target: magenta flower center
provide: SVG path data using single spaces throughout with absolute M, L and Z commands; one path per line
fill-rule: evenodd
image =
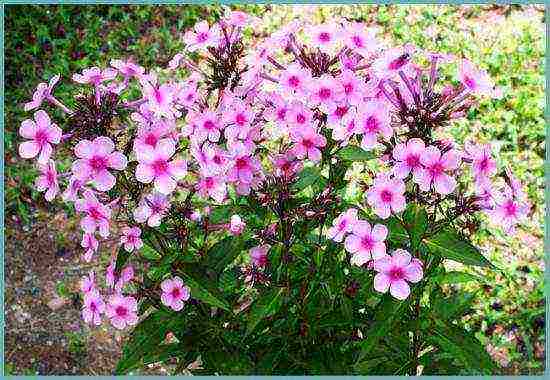
M 337 107 L 335 112 L 336 116 L 338 116 L 340 118 L 342 117 L 347 113 L 348 109 L 347 107 Z
M 208 40 L 208 33 L 202 32 L 197 34 L 197 40 L 199 43 L 203 43 Z
M 96 301 L 91 301 L 89 307 L 90 310 L 94 313 L 96 312 L 98 308 L 95 302 Z
M 347 221 L 344 219 L 343 219 L 339 222 L 338 227 L 338 228 L 341 232 L 342 231 L 347 227 Z
M 361 246 L 364 250 L 371 251 L 374 245 L 374 242 L 370 236 L 366 236 L 361 239 Z
M 306 117 L 302 114 L 298 114 L 296 118 L 297 122 L 300 124 L 301 124 L 305 123 L 306 119 Z
M 100 171 L 107 168 L 108 164 L 107 160 L 105 156 L 101 156 L 97 155 L 92 157 L 89 161 L 89 165 L 91 166 L 94 171 Z
M 393 193 L 389 190 L 385 189 L 380 193 L 380 197 L 383 202 L 385 203 L 389 203 L 392 201 L 393 197 Z
M 144 140 L 145 144 L 155 147 L 158 141 L 158 140 L 156 136 L 152 133 L 150 133 L 146 135 Z
M 52 171 L 47 171 L 46 174 L 46 178 L 47 182 L 51 185 L 55 184 L 56 180 L 56 177 L 54 172 Z
M 36 133 L 34 139 L 38 144 L 38 145 L 42 147 L 44 144 L 48 142 L 48 135 L 46 130 L 44 129 L 39 129 Z
M 330 34 L 326 32 L 321 32 L 319 35 L 319 40 L 323 42 L 329 42 L 331 39 Z
M 128 309 L 125 307 L 121 305 L 115 308 L 115 312 L 118 317 L 126 317 L 128 314 Z
M 241 113 L 240 113 L 236 115 L 236 123 L 241 126 L 243 126 L 247 121 L 246 117 Z
M 371 116 L 366 120 L 365 125 L 365 132 L 368 132 L 373 133 L 377 132 L 379 128 L 378 124 L 378 120 L 375 117 Z
M 298 87 L 300 84 L 300 80 L 297 76 L 293 75 L 289 77 L 288 82 L 291 87 Z
M 155 101 L 159 104 L 163 103 L 164 101 L 164 95 L 160 90 L 155 88 L 154 91 L 154 95 Z
M 152 163 L 152 168 L 155 176 L 159 176 L 165 174 L 168 170 L 168 163 L 163 159 L 158 159 Z
M 204 122 L 203 127 L 208 130 L 212 130 L 216 127 L 214 122 L 210 120 L 208 120 Z
M 207 189 L 212 189 L 214 186 L 214 181 L 212 177 L 208 177 L 204 179 L 204 184 Z
M 322 100 L 326 100 L 330 98 L 331 94 L 331 90 L 329 88 L 323 87 L 325 88 L 321 88 L 318 93 L 319 96 Z
M 428 168 L 429 172 L 432 177 L 436 177 L 440 175 L 444 172 L 444 168 L 442 164 L 439 162 L 435 163 Z
M 303 139 L 302 141 L 302 145 L 307 149 L 309 149 L 313 147 L 314 146 L 313 142 L 309 139 Z
M 352 37 L 353 44 L 357 47 L 360 48 L 364 47 L 363 40 L 362 38 L 356 35 Z
M 345 84 L 344 85 L 343 87 L 346 94 L 350 94 L 353 93 L 354 89 L 354 85 L 351 83 L 349 82 Z
M 179 289 L 180 288 L 173 288 L 171 292 L 171 296 L 176 299 L 180 297 L 181 293 Z
M 222 164 L 223 161 L 221 156 L 219 155 L 215 155 L 212 159 L 213 162 L 218 165 Z
M 237 168 L 238 169 L 244 169 L 248 167 L 248 162 L 246 158 L 241 157 L 236 160 L 235 165 Z
M 476 83 L 474 79 L 466 75 L 465 77 L 464 75 L 464 79 L 463 81 L 467 88 L 473 89 L 476 87 Z
M 517 213 L 517 205 L 512 201 L 510 200 L 506 202 L 506 203 L 504 206 L 505 215 L 509 217 L 515 217 Z
M 487 170 L 489 165 L 489 162 L 487 157 L 485 155 L 479 163 L 479 169 L 483 171 Z
M 402 268 L 400 267 L 392 267 L 388 274 L 392 282 L 395 281 L 402 280 L 405 276 L 405 274 Z
M 284 120 L 284 119 L 286 115 L 287 110 L 283 108 L 282 108 L 277 111 L 277 116 L 279 120 Z
M 88 213 L 91 218 L 97 221 L 103 219 L 104 216 L 103 215 L 95 206 L 93 206 L 88 209 Z
M 417 155 L 411 154 L 406 157 L 406 161 L 407 165 L 411 168 L 415 168 L 419 166 L 420 162 L 419 156 Z

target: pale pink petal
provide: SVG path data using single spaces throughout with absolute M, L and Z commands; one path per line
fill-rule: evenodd
M 52 122 L 46 112 L 42 110 L 39 110 L 34 113 L 34 117 L 36 121 L 37 126 L 40 128 L 48 128 Z
M 87 160 L 83 159 L 79 159 L 75 161 L 74 161 L 71 168 L 73 174 L 75 178 L 79 180 L 84 181 L 88 179 L 92 170 Z
M 95 175 L 93 178 L 96 189 L 103 192 L 104 191 L 108 191 L 114 187 L 116 180 L 114 176 L 108 171 L 104 169 Z
M 363 236 L 367 236 L 371 234 L 371 226 L 368 221 L 360 220 L 353 225 L 353 226 L 352 230 L 354 234 L 363 237 Z
M 388 276 L 383 273 L 377 273 L 374 279 L 374 289 L 379 292 L 382 293 L 386 293 L 390 285 L 390 280 L 389 276 Z
M 357 252 L 359 249 L 361 244 L 361 240 L 358 236 L 354 235 L 349 235 L 345 240 L 345 248 L 348 252 L 353 253 Z
M 422 266 L 418 264 L 411 262 L 411 264 L 406 267 L 405 270 L 405 278 L 409 281 L 415 283 L 421 280 L 423 276 L 423 273 Z
M 187 173 L 187 164 L 185 160 L 175 160 L 169 163 L 169 171 L 170 175 L 178 179 L 180 178 L 184 178 Z
M 374 243 L 372 248 L 371 251 L 372 257 L 375 261 L 384 257 L 386 253 L 386 247 L 384 243 L 380 242 L 375 242 L 377 243 Z
M 155 188 L 159 192 L 167 195 L 173 192 L 176 187 L 177 183 L 176 182 L 173 178 L 168 175 L 161 175 L 163 176 L 156 177 L 154 182 Z
M 93 142 L 96 154 L 102 155 L 105 156 L 109 154 L 114 151 L 115 147 L 115 146 L 111 139 L 107 137 L 103 136 L 100 136 L 93 140 Z
M 19 134 L 23 137 L 29 139 L 34 139 L 35 135 L 37 131 L 37 127 L 34 121 L 29 119 L 22 121 L 20 128 L 19 129 Z
M 141 163 L 137 165 L 135 174 L 136 178 L 139 182 L 146 183 L 150 183 L 154 178 L 154 171 L 151 165 Z
M 109 167 L 110 167 L 117 170 L 124 170 L 126 167 L 127 163 L 127 159 L 124 154 L 123 154 L 119 152 L 112 152 L 108 157 Z
M 47 143 L 45 143 L 42 147 L 37 161 L 40 164 L 42 164 L 46 165 L 49 160 L 53 151 L 51 144 Z
M 405 250 L 401 249 L 396 249 L 392 256 L 392 263 L 397 266 L 402 267 L 408 266 L 411 260 L 411 256 L 409 252 Z
M 371 255 L 368 251 L 364 251 L 362 252 L 358 252 L 354 254 L 351 258 L 350 263 L 353 265 L 361 266 L 371 260 Z
M 385 240 L 388 234 L 388 230 L 386 226 L 380 224 L 376 224 L 372 229 L 371 233 L 373 238 L 377 241 L 381 241 Z
M 409 296 L 410 292 L 410 288 L 406 281 L 404 280 L 398 280 L 393 282 L 392 282 L 390 286 L 390 291 L 391 295 L 400 300 L 404 300 L 405 299 Z
M 435 178 L 434 183 L 434 187 L 437 192 L 443 195 L 451 194 L 450 193 L 454 190 L 456 186 L 456 182 L 454 178 L 444 173 Z
M 36 143 L 33 141 L 26 141 L 19 145 L 19 155 L 23 158 L 33 158 L 37 155 L 40 150 L 40 146 Z

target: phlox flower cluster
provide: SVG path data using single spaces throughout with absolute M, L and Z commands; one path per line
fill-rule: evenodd
M 147 241 L 150 231 L 169 221 L 185 219 L 186 223 L 203 226 L 210 206 L 225 204 L 229 199 L 254 195 L 274 177 L 287 188 L 305 166 L 330 164 L 338 151 L 349 144 L 379 157 L 383 169 L 371 178 L 362 204 L 383 221 L 374 225 L 359 218 L 357 209 L 351 208 L 337 217 L 326 234 L 351 254 L 351 265 L 370 266 L 377 272 L 373 287 L 402 300 L 410 295 L 410 285 L 423 279 L 422 262 L 401 249 L 386 253 L 387 227 L 382 223 L 393 215 L 402 215 L 409 201 L 454 201 L 469 205 L 462 214 L 482 210 L 508 233 L 527 216 L 530 207 L 518 181 L 508 172 L 504 186 L 498 185 L 498 168 L 490 145 L 467 143 L 461 148 L 457 142 L 436 137 L 436 132 L 444 133 L 449 121 L 463 116 L 477 96 L 498 96 L 487 73 L 466 60 L 458 60 L 409 45 L 387 49 L 377 38 L 375 32 L 363 24 L 346 22 L 309 26 L 294 21 L 244 51 L 243 30 L 257 24 L 253 17 L 234 10 L 213 26 L 202 20 L 184 35 L 185 50 L 174 56 L 167 67 L 148 70 L 132 60 L 113 59 L 107 68 L 89 67 L 71 77 L 89 97 L 78 109 L 70 110 L 52 95 L 60 75 L 37 87 L 25 111 L 36 110 L 32 118 L 21 122 L 19 156 L 36 160 L 40 173 L 35 184 L 49 202 L 55 200 L 62 186 L 61 200 L 73 204 L 80 220 L 85 261 L 97 257 L 101 241 L 117 241 L 125 251 L 136 255 Z M 106 292 L 101 293 L 93 273 L 83 279 L 84 306 L 82 314 L 85 321 L 98 326 L 105 317 L 118 329 L 137 324 L 137 293 L 131 293 L 140 280 L 131 266 L 116 269 L 114 256 L 105 272 Z M 193 294 L 178 276 L 166 275 L 155 291 L 164 306 L 179 312 Z M 261 243 L 250 250 L 251 267 L 248 279 L 253 282 L 268 265 L 268 254 L 277 225 L 269 225 Z M 435 97 L 438 65 L 442 63 L 456 64 L 459 85 L 446 87 Z M 249 226 L 237 213 L 219 226 L 204 227 L 238 236 Z M 68 172 L 59 174 L 54 148 L 61 144 L 70 144 L 74 155 Z M 58 106 L 72 119 L 65 132 L 53 122 L 43 106 Z M 95 129 L 85 128 L 78 123 L 93 116 Z M 114 123 L 120 107 L 130 116 Z M 415 63 L 422 56 L 431 63 L 427 69 Z M 103 127 L 103 120 L 112 120 L 116 128 Z M 102 109 L 112 103 L 119 107 L 108 112 Z M 463 180 L 469 172 L 471 188 Z M 180 213 L 181 197 L 186 209 Z

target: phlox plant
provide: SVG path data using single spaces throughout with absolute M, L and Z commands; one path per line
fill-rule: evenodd
M 267 36 L 254 32 L 258 21 L 243 12 L 231 11 L 213 26 L 202 20 L 184 35 L 186 48 L 164 67 L 147 70 L 132 60 L 112 59 L 108 68 L 88 67 L 72 76 L 79 89 L 73 99 L 59 100 L 54 95 L 59 76 L 39 85 L 25 109 L 35 114 L 21 123 L 19 153 L 23 158 L 36 160 L 40 173 L 35 184 L 49 202 L 59 198 L 73 205 L 80 223 L 84 261 L 99 261 L 101 250 L 113 252 L 104 271 L 90 273 L 81 280 L 83 320 L 92 326 L 110 324 L 116 329 L 130 329 L 116 373 L 125 373 L 153 362 L 168 362 L 179 374 L 200 356 L 201 366 L 193 365 L 194 374 L 470 374 L 498 372 L 479 340 L 456 323 L 474 300 L 474 294 L 444 291 L 443 284 L 479 279 L 471 272 L 445 271 L 445 259 L 486 270 L 497 270 L 469 239 L 482 223 L 498 226 L 511 235 L 531 210 L 523 188 L 507 167 L 498 167 L 493 146 L 479 141 L 456 142 L 449 136 L 455 120 L 466 116 L 480 97 L 501 97 L 487 73 L 463 58 L 425 51 L 413 45 L 394 47 L 385 45 L 365 24 L 346 22 L 314 26 L 293 22 Z M 457 75 L 442 84 L 441 65 L 452 67 Z M 54 121 L 47 110 L 57 106 L 65 115 Z M 59 154 L 61 145 L 69 149 L 71 158 Z

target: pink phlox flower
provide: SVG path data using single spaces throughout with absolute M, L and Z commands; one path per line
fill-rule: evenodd
M 267 108 L 264 112 L 264 116 L 266 120 L 274 122 L 278 127 L 284 127 L 288 124 L 288 120 L 289 112 L 290 108 L 288 104 L 279 94 L 273 93 L 269 101 L 271 106 Z
M 156 148 L 158 142 L 164 138 L 166 138 L 170 135 L 172 131 L 172 127 L 170 123 L 162 120 L 156 120 L 149 125 L 142 125 L 138 126 L 137 134 L 134 143 L 134 150 L 136 151 L 140 149 L 144 144 L 152 148 Z
M 113 67 L 118 70 L 119 73 L 124 77 L 126 81 L 131 78 L 135 77 L 139 79 L 142 78 L 145 72 L 145 69 L 139 65 L 135 63 L 130 60 L 125 61 L 116 59 L 111 59 L 110 64 Z
M 374 213 L 383 219 L 388 218 L 392 212 L 394 213 L 398 213 L 404 210 L 406 205 L 405 194 L 405 184 L 401 178 L 393 178 L 387 173 L 381 173 L 375 178 L 372 186 L 367 192 L 367 202 L 373 209 Z
M 339 82 L 342 89 L 343 101 L 347 102 L 348 104 L 356 106 L 363 102 L 364 99 L 367 94 L 366 89 L 365 83 L 357 77 L 353 71 L 349 70 L 344 70 L 337 78 L 338 82 Z
M 398 178 L 406 178 L 411 173 L 418 173 L 422 168 L 421 158 L 425 149 L 425 144 L 420 138 L 411 138 L 405 143 L 399 143 L 394 147 L 392 156 L 395 161 L 393 172 Z
M 185 301 L 189 300 L 190 296 L 190 288 L 184 284 L 183 280 L 180 277 L 176 276 L 169 279 L 164 280 L 161 284 L 162 293 L 161 298 L 162 303 L 166 306 L 169 307 L 175 311 L 180 311 L 183 307 Z
M 289 178 L 293 177 L 295 175 L 302 170 L 303 166 L 302 162 L 296 158 L 292 152 L 286 152 L 288 153 L 278 154 L 273 156 L 272 161 L 275 168 L 275 175 L 281 177 L 281 176 Z
M 127 326 L 132 326 L 136 324 L 138 320 L 137 313 L 137 303 L 136 299 L 130 296 L 124 296 L 120 294 L 116 294 L 111 296 L 107 305 L 105 313 L 110 320 L 113 326 L 118 329 L 123 329 Z
M 81 247 L 85 249 L 86 250 L 84 254 L 84 259 L 86 262 L 90 262 L 95 252 L 97 252 L 99 246 L 99 242 L 98 241 L 93 233 L 84 233 L 82 239 L 81 243 Z
M 54 199 L 59 190 L 56 167 L 54 161 L 50 159 L 47 165 L 39 165 L 40 175 L 36 178 L 35 183 L 37 190 L 41 192 L 46 191 L 45 195 L 45 199 L 50 202 Z
M 364 135 L 361 142 L 362 149 L 369 151 L 376 147 L 378 136 L 381 135 L 384 139 L 389 140 L 393 134 L 393 129 L 390 124 L 390 115 L 389 110 L 385 103 L 377 101 L 369 101 L 357 107 L 361 112 L 357 112 L 356 127 L 356 133 Z
M 296 157 L 301 159 L 308 158 L 314 162 L 319 162 L 322 156 L 320 148 L 323 148 L 326 144 L 326 138 L 311 127 L 306 128 L 293 128 L 290 133 L 291 139 L 294 143 L 292 150 Z
M 250 249 L 250 256 L 252 264 L 257 267 L 264 267 L 267 265 L 268 259 L 268 253 L 270 249 L 270 245 L 260 245 L 262 246 L 257 246 Z
M 83 320 L 88 324 L 92 324 L 97 326 L 101 325 L 101 315 L 105 312 L 106 308 L 105 304 L 101 296 L 97 290 L 94 290 L 84 294 L 82 313 Z
M 132 252 L 135 248 L 135 250 L 139 250 L 143 245 L 141 238 L 141 229 L 138 227 L 126 227 L 122 229 L 122 234 L 120 242 L 124 245 L 124 247 L 127 252 Z
M 424 168 L 414 172 L 413 179 L 419 186 L 422 191 L 429 191 L 432 185 L 436 192 L 443 195 L 450 194 L 456 187 L 456 180 L 450 175 L 447 172 L 457 169 L 459 164 L 459 155 L 453 148 L 442 155 L 439 149 L 433 146 L 428 146 L 425 150 L 421 157 L 421 162 Z
M 34 113 L 34 121 L 28 118 L 22 122 L 18 133 L 23 137 L 29 140 L 24 142 L 19 145 L 19 155 L 23 158 L 35 158 L 38 154 L 38 164 L 47 164 L 53 151 L 52 144 L 57 144 L 60 142 L 62 131 L 56 124 L 52 123 L 49 117 L 45 111 L 41 110 Z
M 178 103 L 188 109 L 194 106 L 199 97 L 199 93 L 197 89 L 197 85 L 189 81 L 184 83 L 179 87 L 177 93 L 176 91 L 176 96 Z
M 198 117 L 194 124 L 195 124 L 195 128 L 192 136 L 194 141 L 199 142 L 203 141 L 208 140 L 212 142 L 217 142 L 220 137 L 220 130 L 222 127 L 219 117 L 218 113 L 208 109 L 201 113 Z
M 344 42 L 347 47 L 355 52 L 360 54 L 365 57 L 368 56 L 379 48 L 379 42 L 376 38 L 376 31 L 373 29 L 367 29 L 364 23 L 357 23 L 349 23 L 345 25 L 343 33 L 344 38 Z
M 120 276 L 114 287 L 115 291 L 119 293 L 121 292 L 125 284 L 131 282 L 134 277 L 134 270 L 132 266 L 128 265 L 121 270 Z
M 206 167 L 201 169 L 196 185 L 197 192 L 200 197 L 206 198 L 210 197 L 216 201 L 216 202 L 221 203 L 226 199 L 227 193 L 227 188 L 224 176 L 221 176 L 217 170 Z
M 327 23 L 319 25 L 314 25 L 308 28 L 306 35 L 311 39 L 312 46 L 318 48 L 322 51 L 326 53 L 330 53 L 338 43 L 342 35 L 341 27 L 335 23 Z
M 90 180 L 95 188 L 99 191 L 107 191 L 112 189 L 116 181 L 115 177 L 107 169 L 124 170 L 127 164 L 127 159 L 121 152 L 115 151 L 115 146 L 111 139 L 104 136 L 95 138 L 93 141 L 86 140 L 82 140 L 75 146 L 74 150 L 75 154 L 78 158 L 72 165 L 72 172 L 75 177 L 82 181 Z
M 255 115 L 251 108 L 241 101 L 235 100 L 223 115 L 223 120 L 226 125 L 226 127 L 224 132 L 226 139 L 231 140 L 241 139 L 242 140 L 247 138 L 252 121 L 253 122 Z
M 240 11 L 230 11 L 226 16 L 226 20 L 229 25 L 237 27 L 244 27 L 248 25 L 253 21 L 253 17 L 250 15 L 244 12 Z
M 99 86 L 103 82 L 111 80 L 115 78 L 117 74 L 117 70 L 111 68 L 107 68 L 103 70 L 97 67 L 92 67 L 83 70 L 81 75 L 77 73 L 73 74 L 73 81 L 83 84 L 90 84 L 95 86 Z
M 227 179 L 232 182 L 241 182 L 249 184 L 253 181 L 253 178 L 256 173 L 261 172 L 261 165 L 258 159 L 253 154 L 253 147 L 249 145 L 240 142 L 234 145 L 233 145 L 229 153 L 230 157 L 230 166 L 227 175 Z
M 344 104 L 340 104 L 336 106 L 336 108 L 327 115 L 327 126 L 332 129 L 335 125 L 341 125 L 344 119 L 349 113 L 354 112 L 352 107 L 349 106 Z
M 265 179 L 265 175 L 261 171 L 257 171 L 254 176 L 250 182 L 247 182 L 240 180 L 235 181 L 234 183 L 236 194 L 239 195 L 246 196 L 250 194 L 251 190 L 258 190 L 261 185 Z
M 80 282 L 80 288 L 83 293 L 88 293 L 94 290 L 96 286 L 95 281 L 95 273 L 91 270 L 88 275 L 83 277 Z
M 399 71 L 403 71 L 405 74 L 410 73 L 412 57 L 412 49 L 407 46 L 403 47 L 399 47 L 386 50 L 375 60 L 372 66 L 372 71 L 379 80 L 393 78 L 397 75 Z
M 48 100 L 52 99 L 53 95 L 53 90 L 55 86 L 58 82 L 60 78 L 60 74 L 56 74 L 50 79 L 49 83 L 39 83 L 33 94 L 33 97 L 32 101 L 28 102 L 24 105 L 24 110 L 29 111 L 33 109 L 39 108 L 44 100 Z
M 174 103 L 175 95 L 172 85 L 166 83 L 159 85 L 153 82 L 147 81 L 142 81 L 142 91 L 148 108 L 156 117 L 165 117 L 171 119 L 173 119 L 180 116 L 181 114 L 176 108 Z
M 465 143 L 464 148 L 466 155 L 464 157 L 471 161 L 472 169 L 475 182 L 478 183 L 491 177 L 496 173 L 497 167 L 496 162 L 492 156 L 490 144 L 481 145 L 477 145 L 469 141 Z
M 150 227 L 158 227 L 160 224 L 162 219 L 170 208 L 170 202 L 167 196 L 158 192 L 153 192 L 153 193 L 146 195 L 140 202 L 138 206 L 133 213 L 135 221 L 139 223 L 143 223 L 147 221 L 147 225 Z
M 84 189 L 84 187 L 85 181 L 82 181 L 78 179 L 73 175 L 69 178 L 69 182 L 66 189 L 65 190 L 62 195 L 62 199 L 66 202 L 75 202 L 78 197 L 78 192 Z
M 107 206 L 100 203 L 91 190 L 86 190 L 83 194 L 83 198 L 77 199 L 75 202 L 75 210 L 85 214 L 81 221 L 80 225 L 85 233 L 92 234 L 98 229 L 101 236 L 105 238 L 109 236 L 109 224 L 111 216 L 111 209 Z
M 458 70 L 458 76 L 460 81 L 466 89 L 468 91 L 478 95 L 492 97 L 495 93 L 493 88 L 494 86 L 487 72 L 484 70 L 477 69 L 472 62 L 466 59 L 461 59 Z
M 351 234 L 346 237 L 344 245 L 346 250 L 352 254 L 351 261 L 353 265 L 361 266 L 372 259 L 376 260 L 377 259 L 384 256 L 386 251 L 386 246 L 384 242 L 388 234 L 388 230 L 384 225 L 376 224 L 372 226 L 366 221 L 362 220 L 359 220 L 354 223 L 351 230 Z
M 310 128 L 312 124 L 313 116 L 313 112 L 302 103 L 297 100 L 290 105 L 290 109 L 288 115 L 288 122 L 290 126 L 300 129 Z
M 187 173 L 187 164 L 185 160 L 179 159 L 170 160 L 175 152 L 175 143 L 171 140 L 165 139 L 158 142 L 157 146 L 154 148 L 144 145 L 139 148 L 136 152 L 138 163 L 135 174 L 138 181 L 144 183 L 154 182 L 155 190 L 167 195 L 173 192 L 177 185 L 177 180 L 182 179 Z
M 204 50 L 208 47 L 213 46 L 217 46 L 220 42 L 221 39 L 219 27 L 218 25 L 213 25 L 211 28 L 206 21 L 200 21 L 194 25 L 193 30 L 187 31 L 184 35 L 184 42 L 188 51 Z
M 333 240 L 337 242 L 341 242 L 347 233 L 352 233 L 353 228 L 357 221 L 357 209 L 351 208 L 345 212 L 341 213 L 333 222 L 331 227 L 327 230 L 327 234 L 328 238 Z
M 242 220 L 240 216 L 235 214 L 236 215 L 232 215 L 230 220 L 229 227 L 229 231 L 232 235 L 237 236 L 241 234 L 244 230 L 246 226 L 246 223 Z
M 410 287 L 408 283 L 418 283 L 423 277 L 422 261 L 412 257 L 406 250 L 398 249 L 394 251 L 392 256 L 387 255 L 374 261 L 374 269 L 377 273 L 374 279 L 374 286 L 375 290 L 381 293 L 385 293 L 389 290 L 391 295 L 396 299 L 403 300 L 409 296 L 410 292 Z
M 515 198 L 513 189 L 506 185 L 504 189 L 501 193 L 495 193 L 494 199 L 495 203 L 494 209 L 487 212 L 492 222 L 501 227 L 506 234 L 515 234 L 516 230 L 515 226 L 520 223 L 526 220 L 530 210 L 531 206 L 526 200 Z
M 510 187 L 514 196 L 519 199 L 525 199 L 528 197 L 527 196 L 520 181 L 515 177 L 512 171 L 509 167 L 505 167 L 505 178 L 507 183 Z
M 337 141 L 341 141 L 340 145 L 344 146 L 348 145 L 350 138 L 357 133 L 357 126 L 356 122 L 357 118 L 357 112 L 355 109 L 351 109 L 343 116 L 339 123 L 331 124 L 328 125 L 328 128 L 332 129 L 332 138 Z
M 318 105 L 323 112 L 328 114 L 334 111 L 337 106 L 344 98 L 344 89 L 341 82 L 327 74 L 325 74 L 320 77 L 312 80 L 309 87 L 310 95 L 309 99 L 313 105 Z
M 288 66 L 285 70 L 280 73 L 279 82 L 281 89 L 281 94 L 293 93 L 297 95 L 303 95 L 307 92 L 311 82 L 312 78 L 310 71 L 306 69 L 295 63 Z

